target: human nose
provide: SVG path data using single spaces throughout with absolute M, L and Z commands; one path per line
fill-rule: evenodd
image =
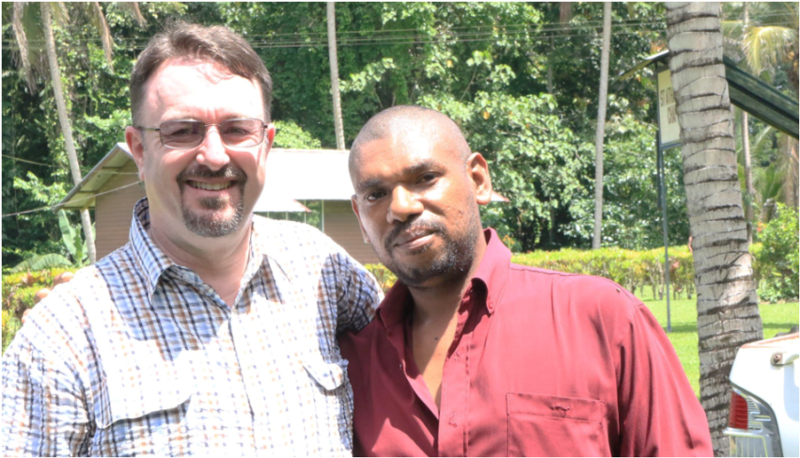
M 219 170 L 230 162 L 230 157 L 228 156 L 226 148 L 222 141 L 221 135 L 216 125 L 207 125 L 205 135 L 203 141 L 199 146 L 200 147 L 196 159 L 198 163 L 205 165 L 213 171 Z
M 411 216 L 419 214 L 423 212 L 423 206 L 415 194 L 406 189 L 402 186 L 397 186 L 392 192 L 390 205 L 386 220 L 390 223 L 407 221 Z

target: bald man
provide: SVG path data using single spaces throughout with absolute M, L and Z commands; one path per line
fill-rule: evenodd
M 340 338 L 354 392 L 354 454 L 373 456 L 506 456 L 713 455 L 706 417 L 665 334 L 644 303 L 608 279 L 555 272 L 511 264 L 511 254 L 493 229 L 482 229 L 478 206 L 489 203 L 492 189 L 487 163 L 481 154 L 472 152 L 455 122 L 434 110 L 402 105 L 379 113 L 366 124 L 351 148 L 350 173 L 356 193 L 351 200 L 365 239 L 398 280 L 377 311 L 376 319 L 361 332 Z

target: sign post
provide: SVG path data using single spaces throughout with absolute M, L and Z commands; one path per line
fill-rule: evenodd
M 676 107 L 669 69 L 663 69 L 657 73 L 658 105 L 658 134 L 657 157 L 657 173 L 659 181 L 659 200 L 662 211 L 662 225 L 665 253 L 665 262 L 664 266 L 665 278 L 665 292 L 667 307 L 667 332 L 671 332 L 670 276 L 670 266 L 668 250 L 668 228 L 665 171 L 663 151 L 676 146 L 680 146 L 680 127 L 678 123 Z

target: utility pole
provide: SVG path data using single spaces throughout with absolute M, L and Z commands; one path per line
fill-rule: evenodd
M 604 137 L 608 83 L 608 74 L 610 47 L 611 19 L 611 2 L 604 2 L 604 18 L 601 63 L 601 68 L 596 135 L 596 162 L 595 195 L 594 233 L 592 247 L 598 250 L 601 246 L 602 215 L 603 199 L 603 159 Z
M 339 85 L 338 60 L 336 42 L 335 7 L 335 2 L 327 2 L 327 23 L 329 55 L 331 78 L 335 130 L 337 146 L 337 150 L 345 150 L 345 145 L 343 131 L 343 124 L 341 110 L 341 106 Z

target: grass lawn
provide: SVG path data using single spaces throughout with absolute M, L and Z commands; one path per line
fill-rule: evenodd
M 691 384 L 695 392 L 699 397 L 699 360 L 697 346 L 698 340 L 696 322 L 696 297 L 690 300 L 679 298 L 670 302 L 672 332 L 668 336 L 673 345 Z M 776 304 L 762 303 L 759 307 L 762 320 L 765 338 L 770 338 L 780 332 L 785 332 L 799 323 L 800 304 L 797 302 Z M 640 297 L 649 308 L 665 330 L 667 326 L 667 313 L 666 300 L 658 301 L 646 294 Z

